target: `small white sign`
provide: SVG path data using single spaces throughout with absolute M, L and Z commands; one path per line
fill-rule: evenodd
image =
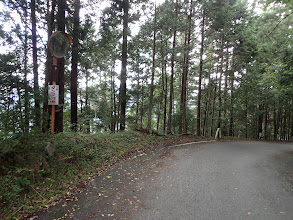
M 59 85 L 48 85 L 48 105 L 58 105 L 59 103 Z

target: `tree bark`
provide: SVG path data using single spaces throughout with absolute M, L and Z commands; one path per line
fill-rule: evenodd
M 89 90 L 88 92 L 89 88 L 88 90 L 89 86 L 88 85 L 89 77 L 89 73 L 87 67 L 85 70 L 86 83 L 85 94 L 85 112 L 88 113 L 90 108 L 89 103 Z M 86 123 L 85 121 L 86 127 L 86 132 L 89 133 L 90 131 L 90 121 L 87 117 L 86 119 Z
M 189 50 L 191 39 L 192 15 L 192 3 L 193 1 L 191 0 L 190 2 L 190 6 L 189 13 L 187 16 L 188 28 L 185 34 L 185 40 L 184 44 L 185 48 L 183 64 L 182 80 L 181 89 L 181 105 L 182 123 L 183 133 L 186 134 L 187 134 L 187 126 L 188 128 L 187 121 L 187 84 L 188 78 L 187 80 L 189 69 L 189 56 L 190 48 Z
M 214 86 L 213 102 L 212 107 L 211 120 L 210 135 L 213 136 L 213 131 L 214 123 L 215 119 L 214 121 L 215 110 L 216 100 L 217 84 L 217 75 L 216 78 Z M 218 66 L 217 68 L 217 73 L 218 71 Z
M 138 92 L 137 90 L 136 101 L 136 113 L 135 120 L 135 124 L 138 125 L 139 115 L 139 110 L 140 94 L 141 96 L 140 91 L 140 74 L 139 72 L 141 71 L 137 71 L 137 85 L 136 83 L 137 88 Z
M 222 130 L 223 137 L 230 134 L 230 123 L 229 125 L 229 129 L 227 132 L 227 119 L 226 121 L 227 116 L 227 112 L 228 108 L 227 104 L 228 100 L 228 87 L 229 69 L 229 51 L 227 46 L 226 51 L 226 58 L 225 63 L 226 61 L 225 72 L 225 81 L 223 95 L 224 100 L 223 107 L 223 112 L 224 124 Z M 233 54 L 232 56 L 232 63 L 233 61 Z M 230 121 L 231 119 L 231 113 L 230 115 Z M 232 89 L 231 87 L 231 93 L 232 91 L 233 87 Z M 230 78 L 232 77 L 230 74 Z M 230 109 L 231 111 L 231 107 L 230 105 Z M 229 100 L 232 101 L 232 99 Z M 233 62 L 232 65 L 233 67 Z M 230 81 L 231 83 L 231 78 Z M 233 120 L 233 117 L 232 118 Z
M 49 124 L 50 120 L 49 118 L 50 112 L 49 114 L 48 97 L 48 85 L 51 80 L 52 82 L 51 74 L 52 76 L 52 56 L 47 47 L 46 52 L 46 57 L 45 76 L 45 81 L 44 88 L 45 86 L 44 93 L 43 110 L 42 129 L 44 133 L 48 131 L 50 126 Z M 48 39 L 49 39 L 53 31 L 54 17 L 54 13 L 56 5 L 56 0 L 48 0 L 47 3 L 47 8 L 48 12 L 47 17 L 47 35 Z M 52 2 L 51 9 L 50 11 L 50 2 Z
M 221 122 L 222 118 L 221 120 L 222 106 L 222 92 L 221 88 L 222 84 L 223 66 L 223 58 L 224 60 L 223 52 L 223 48 L 222 46 L 221 55 L 220 72 L 219 82 L 218 95 L 219 106 L 218 113 L 218 119 L 217 128 L 221 128 Z
M 206 137 L 207 137 L 207 133 L 208 121 L 208 116 L 210 109 L 209 111 L 211 100 L 211 95 L 212 91 L 211 82 L 210 74 L 209 73 L 208 86 L 208 97 L 206 101 L 205 102 L 205 106 L 204 119 L 203 126 L 204 124 L 203 132 L 203 136 Z
M 155 65 L 156 59 L 155 61 L 156 51 L 156 4 L 155 6 L 154 23 L 153 22 L 154 27 L 153 32 L 153 46 L 152 63 L 152 73 L 151 78 L 150 93 L 149 106 L 148 113 L 147 128 L 151 134 L 152 126 L 151 124 L 152 120 L 152 116 L 153 102 L 154 84 Z
M 293 102 L 293 98 L 290 107 L 291 105 L 291 124 L 290 122 L 291 126 L 291 131 L 290 136 L 290 140 L 293 141 L 293 107 L 292 109 Z
M 287 123 L 287 103 L 284 104 L 284 109 L 283 122 L 282 131 L 283 129 L 282 136 L 283 140 L 286 140 L 286 135 L 287 125 L 286 127 Z
M 144 87 L 142 84 L 142 97 L 140 111 L 140 126 L 143 127 L 143 122 L 144 108 Z
M 121 71 L 120 84 L 120 110 L 121 108 L 120 117 L 120 130 L 123 131 L 125 130 L 126 108 L 126 87 L 127 69 L 126 71 L 127 65 L 127 46 L 128 26 L 128 20 L 129 14 L 128 16 L 129 6 L 129 0 L 124 0 L 123 3 L 123 28 L 122 57 Z
M 75 0 L 74 3 L 74 25 L 72 43 L 72 60 L 71 67 L 72 65 L 71 72 L 71 82 L 70 86 L 71 98 L 71 130 L 73 131 L 77 131 L 78 123 L 78 118 L 77 97 L 78 77 L 78 71 L 79 51 L 79 27 L 80 19 L 79 14 L 81 5 L 80 4 L 80 0 Z
M 167 67 L 167 62 L 165 59 L 164 63 L 164 67 L 165 83 L 164 99 L 164 115 L 163 130 L 164 134 L 166 132 L 166 128 L 167 116 L 167 104 L 168 88 L 168 82 L 167 69 L 166 71 Z M 165 58 L 166 60 L 166 57 Z
M 63 118 L 64 98 L 64 88 L 65 80 L 64 73 L 65 69 L 64 67 L 65 63 L 65 59 L 63 58 L 59 58 L 57 62 L 58 74 L 58 78 L 56 84 L 59 85 L 59 104 L 56 108 L 55 123 L 55 133 L 58 133 L 63 132 Z M 66 0 L 59 0 L 58 3 L 57 25 L 58 31 L 60 31 L 64 32 L 65 30 L 65 18 Z
M 203 9 L 202 22 L 201 39 L 200 57 L 200 66 L 199 75 L 198 92 L 197 109 L 197 136 L 201 136 L 201 101 L 202 91 L 201 87 L 203 70 L 203 52 L 204 48 L 205 32 L 205 13 Z
M 245 138 L 248 138 L 248 121 L 249 123 L 248 116 L 248 95 L 247 86 L 246 84 L 245 93 L 245 119 L 246 117 L 245 122 Z
M 116 64 L 115 59 L 112 59 L 113 65 L 112 64 L 111 75 L 111 101 L 112 105 L 111 120 L 111 132 L 114 133 L 115 133 L 115 127 L 117 118 L 116 113 L 116 102 L 115 85 L 115 62 Z
M 259 106 L 259 109 L 258 109 L 260 113 L 259 112 L 258 121 L 258 139 L 262 139 L 261 138 L 263 135 L 263 127 L 262 129 L 263 123 L 263 112 L 262 114 L 263 109 L 263 105 L 261 103 Z
M 163 104 L 165 91 L 165 71 L 164 66 L 165 68 L 164 62 L 165 61 L 163 61 L 161 69 L 161 79 L 162 85 L 160 99 L 158 104 L 158 108 L 157 123 L 157 131 L 159 131 L 159 127 L 161 115 L 161 112 Z M 164 132 L 164 127 L 163 130 Z M 164 118 L 164 115 L 163 116 Z
M 172 128 L 171 130 L 172 123 L 172 119 L 173 103 L 174 85 L 174 73 L 175 61 L 175 57 L 176 51 L 175 53 L 176 43 L 177 25 L 177 23 L 174 28 L 173 35 L 172 51 L 171 60 L 171 68 L 170 87 L 170 92 L 169 109 L 168 118 L 167 129 L 167 133 L 170 134 L 172 133 Z M 175 12 L 174 19 L 175 23 L 177 21 L 178 13 L 178 0 L 176 0 L 175 5 Z
M 279 107 L 277 112 L 276 123 L 276 135 L 275 139 L 277 140 L 280 136 L 280 130 L 279 132 L 280 127 L 281 113 L 281 102 L 279 97 L 278 101 L 278 105 Z
M 273 136 L 274 135 L 273 139 L 276 140 L 277 138 L 277 120 L 276 107 L 276 103 L 274 103 L 273 119 L 274 132 Z
M 27 78 L 28 72 L 28 35 L 28 30 L 27 32 L 28 27 L 27 22 L 25 22 L 25 26 L 24 47 L 24 82 L 25 98 L 24 96 L 25 101 L 24 106 L 24 130 L 25 132 L 29 132 L 29 101 L 28 86 L 28 82 Z M 25 9 L 25 18 L 23 19 L 27 19 L 27 9 Z
M 291 127 L 290 129 L 291 123 L 290 125 L 291 121 L 291 111 L 292 107 L 291 104 L 291 100 L 288 100 L 287 109 L 287 118 L 286 133 L 286 140 L 290 140 L 291 139 L 290 137 L 290 133 Z
M 230 82 L 231 86 L 231 90 L 230 105 L 230 112 L 229 129 L 229 136 L 234 136 L 234 73 L 235 72 L 231 71 Z
M 82 90 L 80 90 L 80 106 L 81 104 L 80 111 L 81 115 L 83 112 L 83 103 L 82 94 Z
M 32 36 L 33 56 L 33 64 L 34 84 L 34 97 L 35 105 L 34 109 L 35 119 L 35 126 L 38 128 L 40 128 L 41 122 L 41 118 L 40 99 L 40 94 L 38 76 L 38 64 L 37 45 L 36 26 L 36 2 L 37 1 L 33 0 L 31 2 L 31 11 L 32 31 Z
M 18 82 L 17 84 L 17 88 L 18 102 L 19 114 L 19 118 L 21 123 L 19 123 L 19 128 L 23 131 L 24 131 L 24 127 L 22 127 L 23 118 L 22 107 L 23 107 L 22 104 L 22 94 L 20 88 L 21 90 L 21 84 L 20 86 Z

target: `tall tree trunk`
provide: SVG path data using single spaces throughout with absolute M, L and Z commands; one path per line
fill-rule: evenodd
M 115 85 L 115 63 L 116 65 L 115 59 L 112 59 L 112 63 L 113 63 L 111 71 L 111 111 L 112 109 L 111 116 L 111 132 L 114 133 L 115 133 L 116 117 L 116 102 Z
M 28 27 L 27 22 L 26 23 L 25 21 L 25 25 L 24 48 L 24 85 L 25 95 L 24 100 L 25 98 L 24 109 L 24 130 L 25 132 L 29 132 L 29 102 L 28 83 L 27 77 L 28 73 L 28 47 L 29 49 L 28 42 Z M 27 20 L 27 9 L 25 9 L 25 16 L 26 22 Z
M 280 140 L 283 140 L 283 116 L 282 114 L 280 121 L 280 137 L 279 135 Z
M 287 118 L 286 133 L 286 140 L 290 140 L 291 139 L 290 136 L 290 131 L 291 129 L 290 130 L 291 123 L 290 125 L 291 121 L 291 112 L 292 108 L 291 104 L 291 100 L 288 100 L 287 111 Z
M 231 86 L 231 90 L 230 105 L 230 112 L 229 129 L 229 136 L 234 136 L 234 73 L 235 72 L 231 71 L 230 82 Z
M 117 107 L 116 98 L 115 85 L 113 81 L 113 93 L 114 91 L 113 96 L 113 112 L 114 116 L 113 129 L 114 134 L 116 131 L 115 126 L 116 128 L 116 123 L 118 119 L 116 118 L 118 117 L 117 114 Z
M 83 103 L 82 94 L 82 90 L 80 90 L 80 106 L 81 104 L 80 111 L 81 115 L 83 112 Z
M 40 99 L 40 94 L 38 78 L 38 64 L 37 45 L 36 26 L 36 2 L 37 1 L 33 0 L 31 2 L 31 11 L 32 31 L 32 36 L 33 56 L 33 64 L 34 84 L 34 94 L 35 106 L 34 110 L 35 116 L 35 126 L 38 128 L 40 128 L 41 122 L 41 118 Z
M 277 112 L 276 127 L 276 140 L 279 139 L 280 135 L 280 131 L 279 130 L 280 126 L 281 114 L 281 102 L 279 97 L 278 101 L 278 105 L 277 106 L 279 107 Z
M 224 60 L 223 51 L 223 44 L 222 46 L 221 55 L 220 72 L 219 82 L 218 95 L 219 108 L 218 111 L 218 119 L 217 128 L 221 128 L 221 124 L 222 118 L 221 119 L 222 107 L 222 90 L 221 88 L 222 84 L 223 68 L 223 58 Z
M 276 103 L 274 103 L 274 107 L 273 118 L 274 124 L 273 122 L 274 126 L 274 138 L 272 139 L 276 140 L 277 138 L 277 118 L 276 107 Z
M 189 50 L 191 39 L 192 19 L 192 3 L 193 1 L 191 0 L 190 3 L 190 8 L 189 13 L 187 16 L 188 28 L 185 34 L 185 40 L 184 44 L 185 48 L 183 64 L 182 80 L 181 89 L 181 106 L 180 104 L 181 109 L 182 119 L 182 123 L 183 133 L 187 134 L 187 126 L 188 128 L 187 121 L 187 84 L 188 78 L 187 80 L 189 69 L 189 58 L 190 48 Z
M 87 67 L 85 70 L 86 83 L 85 94 L 85 112 L 88 113 L 90 108 L 89 101 L 89 94 L 88 90 L 89 86 L 88 88 L 89 74 Z M 90 121 L 87 117 L 86 122 L 86 132 L 89 133 L 90 131 Z
M 140 117 L 140 126 L 143 127 L 143 122 L 144 108 L 144 87 L 142 84 L 142 98 L 141 102 Z
M 167 133 L 170 134 L 172 133 L 171 124 L 172 126 L 172 117 L 173 103 L 174 85 L 174 73 L 175 61 L 175 57 L 176 51 L 175 53 L 176 43 L 177 25 L 177 23 L 174 28 L 173 35 L 172 51 L 171 60 L 171 68 L 170 87 L 170 92 L 169 109 L 168 118 L 167 129 Z M 177 21 L 178 13 L 178 0 L 176 0 L 175 5 L 175 12 L 174 19 L 175 23 Z
M 116 130 L 119 131 L 120 120 L 120 116 L 121 102 L 121 93 L 119 88 L 118 101 L 117 111 L 116 126 Z
M 123 131 L 125 130 L 126 109 L 126 87 L 127 69 L 126 71 L 127 65 L 127 46 L 128 26 L 128 20 L 129 14 L 128 16 L 129 6 L 129 0 L 124 0 L 123 3 L 123 33 L 122 52 L 122 61 L 121 68 L 120 87 L 120 110 L 121 108 L 120 117 L 120 130 Z
M 161 76 L 162 80 L 161 97 L 160 104 L 161 102 L 161 107 L 163 107 L 163 133 L 165 133 L 166 127 L 166 123 L 167 105 L 167 83 L 168 81 L 166 67 L 167 69 L 167 58 L 165 52 L 165 48 L 167 48 L 167 41 L 163 39 L 163 36 L 161 35 L 161 68 L 162 74 Z M 159 127 L 159 123 L 157 123 L 157 131 Z M 158 110 L 160 111 L 160 109 Z M 160 116 L 160 112 L 159 113 Z
M 155 6 L 154 23 L 153 22 L 154 27 L 153 34 L 153 46 L 152 63 L 152 71 L 151 80 L 150 91 L 149 106 L 148 113 L 147 128 L 151 134 L 152 125 L 151 127 L 152 117 L 153 100 L 154 86 L 154 79 L 155 69 L 155 65 L 156 59 L 155 61 L 156 51 L 156 4 Z
M 157 119 L 156 130 L 159 131 L 159 126 L 161 117 L 161 113 L 162 101 L 163 100 L 161 96 L 160 102 L 158 104 L 158 112 Z
M 213 102 L 212 107 L 211 120 L 210 135 L 213 136 L 213 131 L 214 123 L 215 119 L 214 121 L 215 110 L 216 100 L 217 84 L 217 75 L 216 77 L 214 86 L 213 97 Z M 217 68 L 217 73 L 218 71 L 218 66 Z
M 13 101 L 13 98 L 9 96 L 11 96 L 11 95 L 6 89 L 7 94 L 6 97 L 8 97 L 8 101 L 7 106 L 5 113 L 6 113 L 6 117 L 9 119 L 10 117 L 10 106 Z M 10 130 L 9 124 L 10 120 L 6 120 L 5 121 L 5 128 L 6 132 L 8 130 Z
M 139 108 L 140 92 L 140 80 L 139 73 L 136 74 L 138 74 L 137 81 L 137 86 L 138 90 L 136 98 L 136 114 L 135 121 L 136 125 L 138 124 L 139 114 Z
M 267 140 L 268 138 L 268 123 L 269 111 L 268 98 L 266 95 L 265 99 L 264 110 L 265 114 L 264 112 L 264 139 Z
M 161 112 L 163 104 L 165 89 L 165 75 L 164 64 L 162 64 L 161 73 L 163 74 L 161 75 L 162 85 L 160 99 L 158 104 L 158 108 L 157 123 L 157 132 L 159 129 L 160 120 L 161 116 Z
M 49 123 L 50 122 L 49 115 L 50 115 L 48 105 L 48 85 L 51 80 L 52 82 L 52 56 L 47 47 L 46 52 L 46 57 L 45 76 L 45 81 L 44 88 L 45 86 L 44 93 L 43 110 L 42 129 L 44 133 L 48 131 L 50 126 Z M 47 19 L 47 35 L 48 39 L 49 39 L 53 31 L 54 17 L 54 13 L 56 5 L 56 0 L 48 0 L 47 3 L 47 12 L 48 10 Z M 51 9 L 50 11 L 50 2 L 52 2 Z
M 164 63 L 164 67 L 165 83 L 164 99 L 164 109 L 163 130 L 164 134 L 166 132 L 166 128 L 167 116 L 167 104 L 168 88 L 168 82 L 167 69 L 166 71 L 167 67 L 167 62 L 165 59 Z M 165 58 L 166 60 L 166 57 Z
M 80 0 L 75 0 L 74 3 L 74 27 L 73 31 L 72 48 L 72 60 L 71 67 L 72 65 L 71 72 L 71 82 L 70 86 L 71 98 L 71 130 L 73 131 L 77 131 L 78 115 L 77 101 L 78 73 L 79 50 L 79 31 L 80 33 L 79 27 L 80 19 L 79 14 L 81 5 L 80 4 Z
M 282 125 L 283 129 L 281 130 L 283 130 L 282 134 L 283 140 L 286 140 L 286 135 L 287 125 L 286 127 L 287 123 L 287 103 L 284 104 L 284 108 L 283 123 L 283 127 Z
M 248 121 L 249 123 L 248 118 L 248 95 L 247 86 L 246 84 L 245 95 L 245 138 L 248 138 Z
M 204 48 L 205 32 L 205 13 L 203 9 L 202 22 L 201 39 L 200 57 L 200 66 L 199 75 L 198 92 L 197 109 L 197 136 L 201 136 L 201 101 L 202 91 L 201 86 L 203 70 L 203 52 Z
M 208 86 L 208 97 L 206 101 L 205 100 L 205 105 L 204 120 L 203 127 L 204 125 L 203 132 L 203 136 L 206 137 L 207 137 L 208 133 L 207 135 L 208 119 L 208 117 L 211 100 L 212 94 L 211 96 L 212 90 L 212 88 L 210 84 L 211 84 L 210 74 L 209 73 Z
M 64 88 L 65 80 L 64 73 L 65 69 L 64 67 L 65 63 L 65 59 L 63 58 L 59 58 L 57 62 L 58 74 L 58 79 L 56 83 L 59 87 L 59 104 L 56 108 L 55 123 L 55 133 L 63 132 L 63 118 L 64 98 Z M 57 24 L 58 31 L 62 31 L 65 32 L 65 18 L 66 0 L 58 0 L 58 5 Z
M 228 86 L 229 68 L 229 51 L 227 46 L 226 51 L 226 58 L 225 75 L 225 81 L 223 95 L 224 100 L 223 107 L 223 118 L 225 119 L 224 122 L 223 128 L 223 132 L 222 132 L 224 136 L 229 135 L 230 133 L 230 128 L 227 132 L 227 119 L 226 121 L 227 116 L 227 112 L 228 108 L 227 104 L 228 96 Z M 230 110 L 231 108 L 233 106 L 230 106 Z M 230 115 L 230 120 L 231 118 L 231 113 Z M 232 66 L 233 68 L 233 64 L 232 62 Z M 232 93 L 232 89 L 233 89 L 232 87 L 231 91 Z M 233 99 L 229 100 L 232 101 L 232 100 Z M 232 57 L 233 59 L 233 56 Z M 233 63 L 233 60 L 232 61 Z M 231 83 L 231 80 L 230 81 Z M 233 120 L 233 117 L 232 118 Z M 231 123 L 231 120 L 230 121 Z M 229 126 L 230 127 L 230 124 Z
M 291 131 L 290 136 L 290 140 L 293 141 L 293 107 L 292 109 L 293 102 L 293 98 L 290 107 L 291 105 L 291 124 L 290 122 L 291 126 Z
M 17 88 L 18 102 L 19 114 L 19 118 L 21 123 L 19 123 L 19 127 L 24 133 L 24 128 L 22 123 L 23 121 L 23 117 L 22 106 L 23 108 L 22 103 L 22 94 L 20 88 L 21 90 L 21 84 L 20 86 L 18 82 L 17 84 Z
M 264 139 L 268 139 L 268 125 L 269 109 L 268 105 L 267 96 L 265 101 L 266 101 L 264 108 L 265 112 L 264 119 Z
M 262 113 L 263 109 L 263 105 L 261 103 L 259 106 L 259 109 L 258 109 L 260 113 L 258 117 L 258 137 L 260 140 L 262 136 L 263 138 L 263 126 L 262 128 L 263 124 L 263 111 Z

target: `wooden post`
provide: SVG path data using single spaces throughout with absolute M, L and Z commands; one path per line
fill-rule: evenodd
M 53 71 L 52 84 L 55 85 L 56 85 L 56 81 L 57 69 L 57 59 L 54 55 L 53 58 Z M 55 105 L 52 105 L 52 112 L 51 116 L 52 114 L 51 127 L 51 135 L 55 134 L 54 133 L 55 117 Z

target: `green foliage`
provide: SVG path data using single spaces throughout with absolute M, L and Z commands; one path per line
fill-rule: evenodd
M 73 188 L 83 179 L 83 177 L 96 169 L 104 168 L 130 155 L 138 150 L 147 148 L 160 143 L 160 142 L 173 139 L 173 137 L 158 137 L 130 131 L 113 134 L 106 133 L 102 134 L 62 133 L 54 136 L 50 136 L 42 134 L 17 134 L 10 136 L 2 136 L 0 151 L 0 210 L 1 208 L 0 218 L 18 218 L 20 215 L 27 214 L 41 207 L 45 207 L 54 204 L 55 200 L 59 198 L 68 191 L 68 187 Z M 49 152 L 48 148 L 54 149 L 51 157 L 48 152 Z M 16 213 L 12 210 L 18 210 Z M 33 201 L 41 201 L 36 203 Z
M 293 7 L 293 1 L 291 0 L 262 0 L 261 2 L 265 4 L 266 7 L 270 6 L 271 4 L 275 4 L 280 3 L 285 4 L 288 8 L 292 7 L 291 8 Z
M 188 79 L 187 115 L 188 133 L 195 133 L 196 111 L 195 105 L 198 99 L 199 45 L 197 39 L 201 34 L 200 27 L 205 16 L 203 73 L 202 90 L 202 118 L 206 117 L 206 135 L 211 135 L 220 122 L 227 135 L 231 125 L 235 136 L 241 130 L 244 137 L 257 138 L 260 131 L 264 132 L 267 138 L 275 138 L 278 133 L 283 140 L 293 135 L 292 119 L 293 75 L 292 12 L 292 0 L 263 0 L 264 10 L 258 13 L 249 9 L 247 1 L 237 0 L 215 0 L 213 1 L 193 1 L 192 20 L 195 26 L 190 47 L 184 47 L 187 27 L 186 16 L 189 12 L 189 4 L 185 1 L 179 1 L 177 15 L 175 19 L 175 1 L 166 1 L 157 7 L 155 25 L 153 3 L 142 1 L 132 1 L 129 22 L 133 24 L 140 16 L 139 9 L 146 16 L 140 22 L 140 29 L 136 36 L 129 30 L 128 54 L 127 119 L 128 128 L 132 126 L 146 126 L 147 112 L 149 104 L 150 78 L 152 63 L 154 28 L 156 32 L 155 86 L 153 104 L 153 130 L 160 116 L 159 131 L 163 131 L 164 94 L 168 94 L 166 106 L 169 106 L 171 63 L 171 55 L 175 53 L 174 98 L 172 121 L 172 132 L 182 133 L 182 113 L 180 109 L 183 60 L 187 50 L 191 51 L 190 67 Z M 78 107 L 78 129 L 81 133 L 67 133 L 51 136 L 37 133 L 31 126 L 34 106 L 32 84 L 30 78 L 32 65 L 29 28 L 31 24 L 28 1 L 0 1 L 4 8 L 0 13 L 0 43 L 7 48 L 0 56 L 0 191 L 0 210 L 11 210 L 32 211 L 37 205 L 30 202 L 45 199 L 40 206 L 51 204 L 57 194 L 63 194 L 70 181 L 75 183 L 93 168 L 106 166 L 138 149 L 147 147 L 151 143 L 155 143 L 159 139 L 130 131 L 113 135 L 106 132 L 115 132 L 113 125 L 117 126 L 119 107 L 118 71 L 120 67 L 122 30 L 121 26 L 123 1 L 112 1 L 110 6 L 102 12 L 100 29 L 96 31 L 94 19 L 98 19 L 89 13 L 81 20 L 79 58 L 79 81 L 86 82 L 86 87 L 79 88 Z M 49 12 L 44 1 L 39 1 L 37 12 L 38 20 L 37 29 L 47 26 L 46 16 Z M 70 104 L 67 99 L 64 108 L 64 131 L 70 131 Z M 72 2 L 68 1 L 66 28 L 72 34 L 73 26 L 72 19 L 73 11 Z M 38 41 L 40 58 L 44 56 L 43 46 L 46 42 Z M 65 86 L 69 84 L 70 70 L 66 64 Z M 49 156 L 46 148 L 55 149 L 53 156 Z M 176 29 L 175 49 L 173 49 L 173 34 Z M 19 15 L 21 22 L 16 19 L 11 15 Z M 95 109 L 98 119 L 94 121 Z M 11 213 L 14 218 L 19 213 Z

